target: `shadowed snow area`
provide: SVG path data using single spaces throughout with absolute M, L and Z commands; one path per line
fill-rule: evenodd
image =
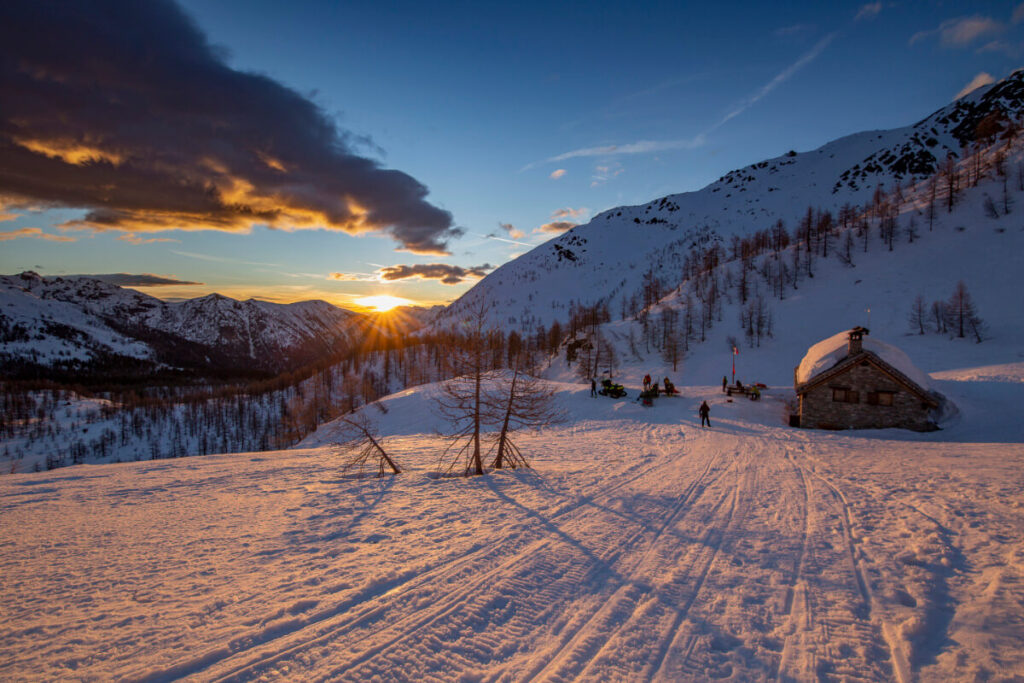
M 784 427 L 789 391 L 770 387 L 761 402 L 730 401 L 714 387 L 684 387 L 683 397 L 661 398 L 649 409 L 632 400 L 593 399 L 577 385 L 561 384 L 559 399 L 571 412 L 569 423 L 521 439 L 535 469 L 464 479 L 431 478 L 439 446 L 430 409 L 432 386 L 398 393 L 367 413 L 379 420 L 388 450 L 408 471 L 397 477 L 358 480 L 340 477 L 338 460 L 326 447 L 117 465 L 79 466 L 0 479 L 0 679 L 172 680 L 709 680 L 969 680 L 1024 677 L 1024 547 L 1024 448 L 1009 422 L 986 443 L 971 442 L 972 395 L 990 398 L 995 385 L 1021 405 L 1021 364 L 950 371 L 934 377 L 939 389 L 955 395 L 962 412 L 943 432 L 815 432 Z M 703 398 L 711 403 L 711 429 L 700 429 L 695 410 Z M 330 424 L 304 442 L 308 446 L 331 441 Z

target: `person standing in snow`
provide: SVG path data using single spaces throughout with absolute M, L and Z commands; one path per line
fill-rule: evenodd
M 727 390 L 727 384 L 728 384 L 726 376 L 723 376 L 722 383 L 722 390 L 724 394 Z
M 648 374 L 646 374 L 643 379 L 643 387 L 644 391 L 648 391 L 650 389 L 651 381 L 651 376 Z
M 591 397 L 595 397 L 597 396 L 596 383 L 596 379 L 592 377 L 591 384 Z
M 710 409 L 705 399 L 702 403 L 699 409 L 699 414 L 701 418 L 701 425 L 702 427 L 706 426 L 710 427 L 710 423 L 709 416 Z

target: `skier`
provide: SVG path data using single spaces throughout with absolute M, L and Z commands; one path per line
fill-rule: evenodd
M 709 416 L 710 409 L 705 399 L 701 405 L 699 409 L 699 414 L 701 418 L 701 425 L 702 427 L 706 426 L 710 427 L 710 423 Z
M 650 390 L 651 380 L 651 376 L 648 374 L 646 374 L 643 379 L 643 387 L 644 391 Z
M 596 397 L 597 395 L 597 391 L 596 386 L 597 388 L 596 379 L 592 377 L 591 384 L 591 397 Z
M 727 384 L 728 384 L 726 376 L 723 376 L 722 383 L 722 389 L 723 393 L 727 391 Z

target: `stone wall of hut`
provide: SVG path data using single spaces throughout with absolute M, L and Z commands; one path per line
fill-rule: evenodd
M 917 396 L 874 366 L 865 361 L 804 393 L 800 398 L 800 423 L 801 427 L 832 429 L 900 427 L 924 432 L 932 427 L 929 417 L 930 407 Z M 880 391 L 893 392 L 893 405 L 871 405 L 868 394 Z M 833 401 L 834 389 L 858 391 L 857 403 Z

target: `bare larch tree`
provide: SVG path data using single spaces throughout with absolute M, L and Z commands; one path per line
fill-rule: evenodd
M 342 428 L 339 440 L 334 446 L 336 453 L 349 455 L 342 465 L 342 472 L 347 473 L 354 470 L 361 475 L 365 469 L 376 468 L 376 477 L 383 477 L 387 468 L 394 474 L 398 474 L 402 471 L 383 448 L 380 436 L 371 420 L 362 413 L 345 415 L 339 419 Z
M 492 449 L 496 454 L 491 464 L 494 469 L 525 467 L 531 467 L 513 439 L 513 433 L 522 429 L 535 429 L 563 422 L 566 416 L 557 406 L 554 399 L 554 390 L 545 382 L 521 371 L 517 364 L 508 374 L 505 381 L 497 381 L 487 393 L 486 404 L 488 419 L 501 426 L 494 437 Z
M 442 384 L 436 410 L 451 426 L 450 430 L 442 434 L 450 442 L 441 454 L 439 469 L 441 473 L 450 473 L 462 466 L 464 476 L 484 475 L 481 451 L 481 433 L 484 422 L 484 384 L 493 377 L 492 356 L 489 352 L 490 335 L 487 329 L 490 307 L 488 302 L 482 299 L 477 303 L 471 304 L 460 329 L 453 336 L 449 360 L 454 376 Z

